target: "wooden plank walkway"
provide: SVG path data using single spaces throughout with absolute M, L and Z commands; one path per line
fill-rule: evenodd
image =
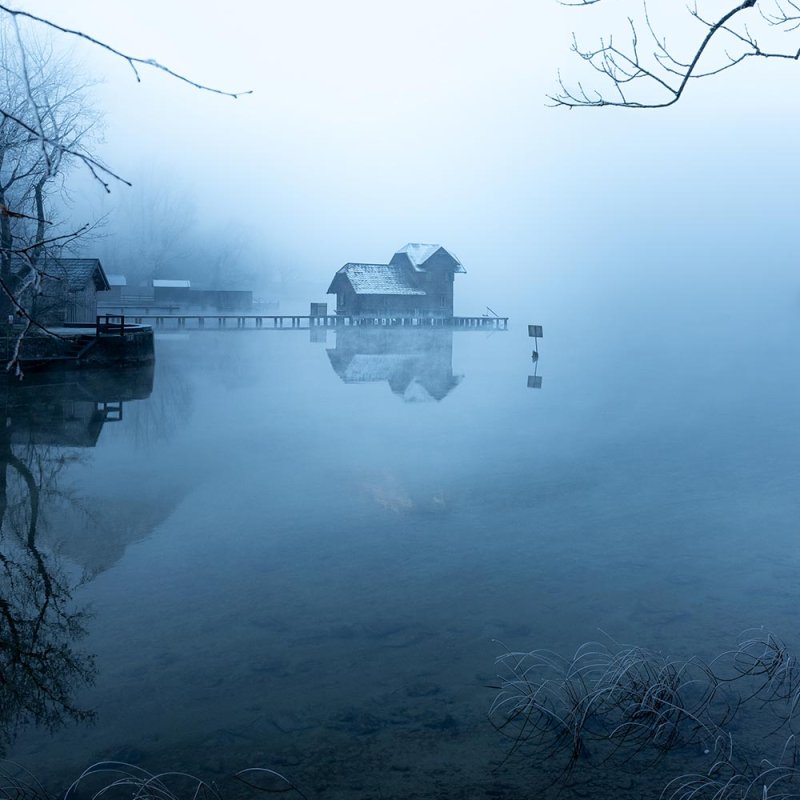
M 128 315 L 104 313 L 98 317 L 98 325 L 103 319 L 106 325 L 120 324 L 124 326 L 125 321 L 139 324 L 150 322 L 157 328 L 189 328 L 204 329 L 208 327 L 218 328 L 308 330 L 317 328 L 328 329 L 347 327 L 449 328 L 464 330 L 508 330 L 508 317 L 469 317 L 434 318 L 389 316 L 383 317 L 354 317 L 338 315 L 320 316 L 299 315 L 203 314 L 141 314 L 135 313 Z

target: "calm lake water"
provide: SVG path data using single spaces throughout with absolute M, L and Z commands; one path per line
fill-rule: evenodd
M 95 682 L 86 688 L 76 676 L 69 700 L 96 715 L 90 724 L 69 722 L 53 731 L 28 725 L 18 731 L 6 753 L 56 789 L 95 761 L 117 758 L 156 771 L 179 768 L 218 782 L 242 767 L 267 766 L 287 775 L 310 798 L 483 798 L 539 796 L 553 774 L 541 753 L 519 753 L 506 761 L 509 744 L 487 720 L 500 653 L 546 647 L 569 656 L 582 641 L 608 636 L 682 656 L 712 656 L 734 644 L 743 629 L 762 624 L 796 646 L 800 556 L 800 338 L 795 290 L 778 284 L 718 294 L 710 313 L 706 298 L 656 295 L 601 315 L 600 309 L 516 315 L 508 332 L 328 334 L 327 341 L 312 341 L 308 331 L 191 331 L 158 337 L 156 372 L 122 379 L 9 392 L 10 450 L 33 468 L 41 493 L 37 545 L 72 596 L 70 608 L 85 608 L 84 637 L 58 624 L 50 635 L 95 660 Z M 652 772 L 579 767 L 561 796 L 657 797 L 667 778 L 703 764 L 694 750 L 674 752 Z M 9 504 L 4 536 L 28 513 L 21 473 L 8 463 Z M 537 390 L 526 385 L 534 370 L 524 323 L 543 322 Z M 118 399 L 103 425 L 91 410 Z M 15 711 L 7 707 L 1 717 L 10 727 Z

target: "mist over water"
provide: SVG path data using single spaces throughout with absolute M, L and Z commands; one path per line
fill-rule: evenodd
M 125 62 L 75 43 L 105 121 L 95 155 L 134 185 L 104 192 L 86 171 L 71 173 L 56 216 L 75 228 L 111 214 L 78 253 L 131 280 L 190 279 L 195 287 L 248 289 L 284 314 L 308 314 L 309 302 L 336 302 L 324 293 L 335 271 L 348 261 L 385 263 L 406 242 L 438 242 L 458 257 L 467 271 L 455 277 L 454 314 L 510 316 L 509 331 L 359 330 L 157 330 L 155 371 L 106 379 L 86 373 L 6 388 L 6 435 L 0 438 L 2 555 L 10 560 L 20 615 L 44 621 L 42 684 L 56 700 L 0 692 L 0 754 L 25 766 L 55 792 L 99 760 L 121 760 L 155 772 L 179 769 L 221 783 L 246 766 L 276 769 L 312 798 L 529 798 L 561 789 L 561 797 L 657 798 L 670 778 L 710 767 L 702 747 L 676 747 L 659 761 L 608 762 L 590 747 L 566 780 L 557 757 L 535 747 L 515 747 L 488 720 L 503 652 L 548 648 L 567 657 L 588 640 L 638 644 L 680 658 L 714 658 L 754 625 L 776 632 L 797 653 L 800 351 L 800 289 L 796 267 L 797 150 L 783 140 L 797 128 L 796 74 L 776 62 L 752 64 L 698 82 L 667 112 L 550 109 L 545 106 L 559 71 L 570 81 L 582 76 L 568 49 L 573 29 L 585 44 L 629 29 L 617 3 L 576 10 L 517 1 L 382 4 L 364 0 L 247 4 L 201 14 L 195 3 L 142 1 L 99 11 L 96 0 L 73 0 L 58 21 L 216 87 L 255 92 L 235 101 L 199 91 L 144 68 L 137 84 Z M 757 762 L 770 724 L 755 711 L 730 729 L 737 743 Z M 651 4 L 654 25 L 680 47 L 695 36 L 670 7 Z M 526 324 L 544 325 L 536 363 Z M 50 0 L 30 0 L 30 9 L 51 16 Z M 33 715 L 48 725 L 15 724 Z
M 584 641 L 607 635 L 679 656 L 712 657 L 733 644 L 743 629 L 762 624 L 794 645 L 798 552 L 797 312 L 790 283 L 771 275 L 746 295 L 720 286 L 714 305 L 623 268 L 607 282 L 628 290 L 598 293 L 572 308 L 532 296 L 507 332 L 344 330 L 313 342 L 308 331 L 185 331 L 160 334 L 152 395 L 125 403 L 121 421 L 104 424 L 96 444 L 58 478 L 77 498 L 103 511 L 67 533 L 53 523 L 41 538 L 72 570 L 85 569 L 90 579 L 74 590 L 74 602 L 92 608 L 80 649 L 96 655 L 97 681 L 75 699 L 98 714 L 94 725 L 22 731 L 8 754 L 56 786 L 99 759 L 123 759 L 156 771 L 177 766 L 214 780 L 254 764 L 279 769 L 312 797 L 525 797 L 554 776 L 536 753 L 504 760 L 510 747 L 487 720 L 498 654 L 544 647 L 569 655 Z M 609 768 L 577 774 L 563 796 L 591 791 L 655 797 L 668 779 L 699 765 L 697 752 L 673 752 L 655 771 L 632 776 Z M 544 323 L 536 372 L 542 389 L 526 388 L 534 369 L 525 323 Z

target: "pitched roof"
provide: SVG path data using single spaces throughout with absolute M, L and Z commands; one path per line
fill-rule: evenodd
M 439 244 L 409 243 L 397 251 L 395 255 L 405 255 L 416 271 L 424 271 L 423 265 L 436 253 L 441 250 L 451 258 L 454 263 L 454 272 L 462 273 L 466 272 L 458 258 Z
M 411 262 L 415 266 L 420 266 L 442 246 L 436 244 L 409 243 L 396 252 L 406 254 Z
M 356 294 L 367 295 L 426 295 L 425 291 L 414 286 L 408 273 L 399 265 L 349 263 L 337 271 L 327 293 L 335 293 L 334 285 L 339 275 L 347 278 Z
M 153 279 L 152 284 L 153 288 L 191 288 L 191 281 L 184 279 Z
M 99 260 L 94 258 L 55 258 L 49 257 L 40 265 L 46 274 L 66 282 L 67 291 L 81 291 L 92 281 L 98 291 L 102 291 L 110 288 L 106 275 Z

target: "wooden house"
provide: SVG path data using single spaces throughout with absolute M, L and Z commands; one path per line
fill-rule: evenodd
M 352 316 L 364 316 L 453 317 L 453 286 L 455 273 L 466 273 L 460 261 L 443 247 L 436 244 L 410 243 L 396 252 L 388 264 L 348 263 L 336 272 L 327 293 L 337 296 L 336 314 Z
M 32 316 L 43 325 L 57 325 L 65 323 L 96 323 L 98 292 L 107 292 L 110 287 L 105 273 L 99 260 L 91 258 L 57 258 L 49 256 L 35 265 L 41 276 L 40 293 L 31 299 L 30 304 Z M 23 281 L 29 271 L 29 267 L 21 264 L 17 271 Z
M 158 303 L 168 303 L 177 304 L 185 306 L 189 306 L 189 294 L 192 288 L 192 282 L 188 280 L 167 278 L 155 278 L 152 280 L 153 298 L 153 302 Z
M 99 293 L 98 297 L 98 301 L 102 303 L 112 303 L 117 304 L 121 302 L 127 290 L 127 280 L 124 275 L 107 273 L 107 278 L 109 285 L 109 290 Z
M 152 279 L 153 298 L 154 302 L 179 304 L 188 306 L 190 300 L 191 284 L 191 280 L 181 279 Z

